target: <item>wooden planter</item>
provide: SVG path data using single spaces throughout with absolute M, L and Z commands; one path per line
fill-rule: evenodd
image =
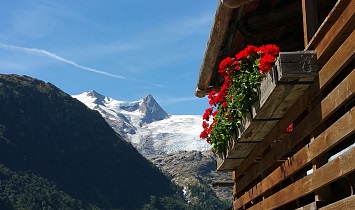
M 318 68 L 316 64 L 316 55 L 315 51 L 299 51 L 297 52 L 281 52 L 276 63 L 274 68 L 263 79 L 259 88 L 259 99 L 251 108 L 251 113 L 246 113 L 246 117 L 241 127 L 235 131 L 234 137 L 229 141 L 225 153 L 217 156 L 217 170 L 222 171 L 226 171 L 235 170 L 243 161 L 257 144 L 263 141 L 264 138 L 309 86 L 318 75 Z

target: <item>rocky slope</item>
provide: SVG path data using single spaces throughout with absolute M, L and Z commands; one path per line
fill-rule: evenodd
M 188 200 L 194 200 L 193 196 L 191 196 L 189 186 L 194 185 L 201 185 L 211 187 L 213 182 L 218 181 L 230 181 L 230 173 L 216 172 L 216 166 L 215 161 L 213 155 L 210 151 L 181 151 L 168 154 L 158 155 L 150 159 L 154 164 L 160 168 L 166 173 L 170 175 L 175 183 L 184 188 L 186 196 Z M 232 204 L 232 188 L 228 187 L 222 187 L 218 188 L 213 188 L 213 190 L 220 199 L 228 202 Z

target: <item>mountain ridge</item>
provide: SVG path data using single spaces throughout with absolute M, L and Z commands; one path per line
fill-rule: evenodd
M 146 157 L 162 170 L 171 176 L 174 182 L 184 189 L 186 199 L 192 202 L 196 202 L 196 198 L 191 195 L 191 191 L 192 185 L 202 186 L 206 192 L 213 191 L 222 201 L 232 202 L 230 195 L 232 195 L 232 189 L 227 188 L 219 189 L 211 188 L 212 184 L 215 180 L 224 181 L 230 181 L 230 175 L 216 172 L 216 164 L 212 153 L 208 144 L 199 138 L 198 134 L 201 128 L 202 117 L 197 115 L 171 115 L 167 118 L 138 126 L 140 123 L 134 123 L 122 124 L 117 123 L 119 119 L 112 119 L 111 116 L 122 114 L 123 116 L 133 114 L 126 111 L 122 113 L 117 110 L 112 109 L 112 115 L 108 115 L 108 111 L 104 111 L 105 107 L 97 104 L 93 104 L 94 99 L 89 100 L 83 97 L 81 99 L 79 95 L 87 95 L 86 92 L 73 97 L 77 98 L 89 107 L 93 107 L 93 109 L 99 111 L 100 113 L 112 128 L 130 141 L 142 155 Z M 128 133 L 127 126 L 131 126 L 134 132 Z M 104 98 L 109 98 L 110 103 L 116 100 L 109 97 L 100 95 Z M 138 103 L 136 102 L 116 102 L 127 104 Z M 126 126 L 122 129 L 122 125 Z
M 6 171 L 10 171 L 18 177 L 18 173 L 33 174 L 57 184 L 59 190 L 63 191 L 74 198 L 82 202 L 94 205 L 104 209 L 122 208 L 127 209 L 137 209 L 150 202 L 150 197 L 174 196 L 176 192 L 169 178 L 164 175 L 161 171 L 141 155 L 132 145 L 127 142 L 108 125 L 98 112 L 92 110 L 51 84 L 25 76 L 11 75 L 0 75 L 0 160 L 1 170 L 0 177 L 5 178 Z M 14 185 L 5 186 L 6 182 L 0 182 L 0 194 L 9 192 L 3 190 Z M 0 196 L 0 206 L 3 202 L 4 196 Z M 145 179 L 140 178 L 143 170 Z M 27 180 L 28 174 L 21 180 Z M 29 187 L 35 184 L 24 185 Z
M 90 108 L 98 111 L 112 128 L 136 147 L 141 154 L 148 158 L 155 155 L 167 154 L 173 152 L 185 150 L 190 151 L 196 150 L 201 151 L 209 150 L 210 146 L 204 141 L 199 138 L 198 133 L 200 132 L 202 120 L 201 116 L 195 115 L 169 115 L 150 94 L 140 100 L 133 102 L 121 101 L 108 97 L 96 92 L 94 89 L 77 95 L 71 95 L 80 101 Z M 99 103 L 95 103 L 99 99 Z

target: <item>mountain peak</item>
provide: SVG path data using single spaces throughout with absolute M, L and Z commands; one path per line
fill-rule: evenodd
M 91 90 L 87 92 L 86 95 L 92 98 L 95 98 L 94 104 L 95 103 L 99 105 L 104 105 L 105 99 L 106 97 L 103 95 L 102 95 L 94 90 Z
M 87 96 L 97 97 L 98 96 L 103 96 L 94 90 L 91 90 L 87 92 Z
M 147 95 L 147 96 L 143 98 L 143 100 L 147 100 L 154 99 L 154 96 L 153 98 L 152 94 L 151 94 Z
M 144 98 L 143 97 L 143 101 L 139 109 L 143 113 L 145 113 L 145 115 L 143 119 L 142 120 L 143 123 L 150 123 L 156 121 L 165 119 L 169 117 L 169 114 L 164 110 L 163 110 L 151 94 L 150 94 Z

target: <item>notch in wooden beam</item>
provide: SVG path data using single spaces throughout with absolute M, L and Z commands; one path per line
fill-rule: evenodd
M 234 186 L 234 182 L 219 181 L 218 182 L 214 182 L 212 183 L 212 187 L 232 187 Z

